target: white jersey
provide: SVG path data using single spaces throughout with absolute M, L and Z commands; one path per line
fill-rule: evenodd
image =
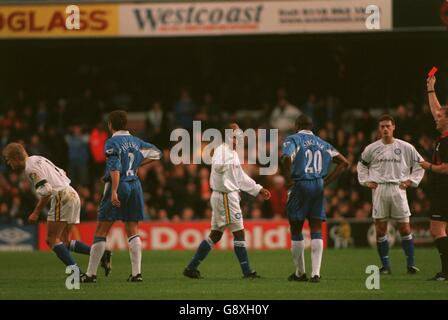
M 61 169 L 56 166 L 49 160 L 41 156 L 29 156 L 26 160 L 25 172 L 30 179 L 38 194 L 42 196 L 53 195 L 60 191 L 62 191 L 67 188 L 70 184 L 70 180 L 67 176 L 64 170 Z
M 368 182 L 374 182 L 378 184 L 386 184 L 384 183 L 398 184 L 403 181 L 410 180 L 412 183 L 412 187 L 417 187 L 424 176 L 424 171 L 418 163 L 424 160 L 422 157 L 412 145 L 400 139 L 394 139 L 393 143 L 389 144 L 385 144 L 379 140 L 367 146 L 363 152 L 357 166 L 359 184 L 366 186 Z
M 215 149 L 212 161 L 210 180 L 210 185 L 212 190 L 224 193 L 229 193 L 242 190 L 256 197 L 262 188 L 262 186 L 257 183 L 243 171 L 237 152 L 233 150 L 225 143 L 224 143 Z

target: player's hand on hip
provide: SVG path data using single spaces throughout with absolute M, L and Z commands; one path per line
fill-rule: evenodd
M 378 184 L 374 182 L 369 182 L 367 183 L 367 187 L 368 187 L 373 190 L 375 190 L 378 186 Z
M 264 200 L 269 200 L 271 196 L 271 195 L 270 191 L 264 188 L 260 190 L 260 193 Z
M 434 88 L 436 80 L 435 76 L 432 76 L 427 78 L 427 90 L 434 90 Z
M 32 224 L 38 223 L 37 222 L 39 218 L 39 213 L 34 211 L 35 212 L 32 212 L 28 218 L 28 222 Z
M 121 204 L 118 198 L 118 196 L 117 192 L 112 192 L 111 199 L 112 205 L 115 207 L 120 207 Z
M 409 180 L 404 181 L 400 182 L 399 188 L 403 190 L 405 190 L 411 186 L 412 184 L 413 183 Z

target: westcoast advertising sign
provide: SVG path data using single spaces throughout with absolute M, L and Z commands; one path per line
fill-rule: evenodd
M 337 1 L 286 1 L 264 2 L 232 2 L 198 3 L 152 4 L 121 5 L 120 10 L 120 35 L 125 36 L 145 37 L 152 36 L 199 36 L 245 34 L 292 33 L 309 32 L 328 32 L 369 31 L 366 27 L 366 20 L 369 16 L 365 9 L 373 2 L 379 10 L 380 30 L 392 30 L 392 0 L 339 0 Z
M 68 16 L 65 5 L 18 5 L 0 6 L 0 38 L 69 37 L 173 37 L 265 34 L 276 33 L 280 34 L 312 32 L 354 32 L 369 31 L 365 23 L 373 15 L 379 27 L 378 31 L 392 30 L 392 0 L 336 0 L 334 1 L 247 1 L 150 4 L 75 4 L 80 13 L 79 29 L 68 29 L 66 23 Z M 373 3 L 375 10 L 369 9 Z

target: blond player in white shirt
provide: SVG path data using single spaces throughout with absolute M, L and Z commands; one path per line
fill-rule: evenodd
M 407 274 L 416 274 L 419 270 L 414 265 L 414 248 L 409 218 L 411 214 L 407 200 L 406 189 L 410 187 L 417 187 L 424 176 L 424 171 L 418 163 L 423 159 L 412 145 L 399 139 L 394 138 L 395 122 L 391 116 L 383 115 L 379 120 L 379 128 L 381 139 L 367 146 L 363 152 L 357 166 L 359 183 L 372 189 L 373 209 L 373 217 L 375 224 L 378 251 L 383 265 L 379 272 L 383 274 L 391 274 L 389 259 L 389 246 L 387 238 L 387 225 L 389 219 L 393 219 L 398 223 L 398 227 L 402 240 L 402 246 L 407 259 Z
M 219 242 L 225 229 L 228 228 L 232 231 L 234 238 L 234 250 L 240 264 L 244 278 L 259 278 L 256 272 L 250 268 L 246 247 L 242 212 L 240 206 L 240 191 L 244 191 L 255 197 L 259 194 L 267 201 L 271 196 L 269 191 L 258 184 L 243 171 L 236 149 L 237 141 L 239 140 L 238 135 L 242 133 L 237 124 L 229 124 L 234 133 L 231 140 L 222 144 L 214 150 L 210 179 L 210 185 L 213 192 L 211 196 L 212 215 L 211 230 L 209 237 L 201 242 L 194 257 L 185 269 L 183 273 L 186 277 L 193 278 L 201 278 L 200 272 L 197 269 L 199 265 L 206 257 L 214 245 Z
M 42 211 L 51 200 L 51 207 L 48 214 L 47 221 L 47 236 L 46 241 L 48 245 L 56 254 L 61 261 L 67 266 L 73 267 L 77 266 L 75 261 L 71 255 L 70 250 L 78 253 L 90 255 L 90 246 L 76 240 L 69 241 L 69 237 L 72 226 L 79 223 L 80 217 L 80 200 L 78 194 L 70 185 L 70 180 L 64 171 L 56 166 L 49 160 L 41 156 L 29 156 L 23 146 L 18 143 L 10 143 L 3 149 L 3 155 L 7 163 L 14 171 L 21 172 L 25 172 L 33 185 L 39 198 L 38 204 L 27 220 L 31 223 L 36 223 Z M 110 251 L 103 256 L 102 265 L 106 269 L 106 275 L 110 270 Z

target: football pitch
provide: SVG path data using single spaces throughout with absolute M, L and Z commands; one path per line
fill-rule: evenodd
M 286 250 L 270 251 L 249 251 L 251 265 L 263 278 L 243 281 L 237 259 L 232 251 L 213 251 L 199 268 L 205 279 L 197 280 L 185 278 L 182 274 L 183 269 L 190 259 L 193 253 L 188 251 L 169 251 L 143 252 L 143 283 L 126 283 L 130 268 L 129 255 L 126 251 L 114 252 L 112 273 L 106 278 L 101 267 L 99 271 L 98 284 L 81 284 L 80 290 L 66 290 L 64 269 L 54 254 L 50 252 L 0 252 L 0 299 L 159 299 L 168 300 L 183 299 L 187 300 L 206 299 L 262 299 L 266 300 L 285 299 L 304 300 L 317 299 L 448 299 L 448 282 L 425 281 L 439 269 L 440 263 L 435 249 L 416 249 L 416 264 L 422 271 L 416 275 L 406 275 L 405 259 L 401 249 L 397 248 L 390 251 L 393 275 L 380 276 L 380 290 L 367 290 L 365 284 L 367 276 L 365 270 L 368 265 L 379 263 L 375 249 L 367 249 L 325 250 L 322 267 L 322 281 L 318 283 L 288 282 L 287 277 L 294 270 L 290 253 Z M 78 263 L 85 271 L 88 257 L 75 254 Z M 306 257 L 308 275 L 310 270 L 310 253 L 307 249 Z

